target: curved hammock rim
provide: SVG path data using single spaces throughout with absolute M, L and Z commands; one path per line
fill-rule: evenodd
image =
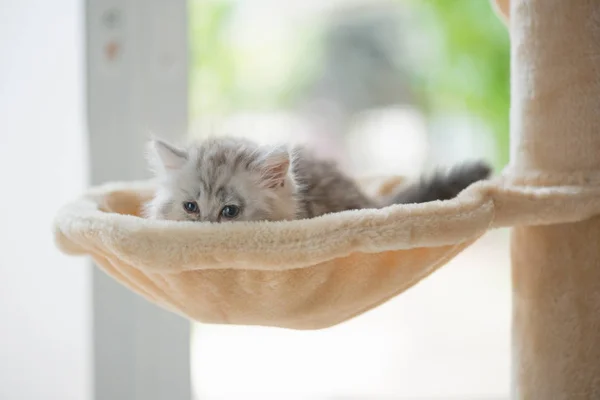
M 541 187 L 513 185 L 503 176 L 479 182 L 470 186 L 453 199 L 420 204 L 394 205 L 383 208 L 346 211 L 302 220 L 266 222 L 199 223 L 150 220 L 138 216 L 101 211 L 102 202 L 109 196 L 121 193 L 141 199 L 152 191 L 153 181 L 114 182 L 91 188 L 82 198 L 64 206 L 57 215 L 55 222 L 55 238 L 62 251 L 71 254 L 86 254 L 90 248 L 101 247 L 125 260 L 141 264 L 149 270 L 170 272 L 220 268 L 278 270 L 305 267 L 358 252 L 371 253 L 456 244 L 474 240 L 489 229 L 524 224 L 534 225 L 581 220 L 600 212 L 600 188 L 579 186 L 561 186 Z M 159 249 L 152 254 L 136 254 L 140 243 L 143 248 Z

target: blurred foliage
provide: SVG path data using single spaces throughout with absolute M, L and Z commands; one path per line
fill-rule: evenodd
M 420 14 L 423 29 L 436 34 L 440 43 L 438 51 L 431 52 L 431 58 L 421 65 L 422 69 L 416 71 L 415 83 L 427 110 L 432 111 L 467 112 L 480 118 L 490 126 L 496 138 L 499 168 L 504 166 L 508 159 L 509 150 L 510 58 L 509 36 L 506 28 L 492 10 L 489 1 L 479 0 L 412 0 L 411 5 L 415 13 Z
M 189 5 L 191 39 L 190 43 L 191 65 L 191 116 L 210 114 L 224 114 L 240 108 L 251 109 L 271 108 L 290 106 L 311 77 L 319 59 L 318 27 L 307 28 L 286 37 L 269 36 L 251 45 L 234 41 L 232 32 L 236 26 L 236 13 L 239 2 L 232 0 L 190 0 Z
M 234 4 L 228 1 L 190 1 L 189 5 L 191 45 L 190 51 L 191 59 L 191 72 L 192 114 L 197 115 L 201 110 L 219 108 L 223 98 L 229 99 L 228 103 L 235 102 L 235 88 L 237 70 L 235 50 L 230 47 L 227 38 L 227 31 Z
M 441 113 L 470 114 L 480 119 L 490 127 L 496 139 L 498 167 L 502 167 L 508 159 L 509 119 L 509 39 L 506 28 L 494 14 L 488 0 L 396 0 L 409 8 L 410 26 L 419 32 L 417 53 L 421 54 L 412 66 L 409 76 L 410 85 L 424 111 L 430 115 Z M 232 29 L 236 27 L 236 10 L 240 3 L 234 0 L 191 0 L 189 4 L 191 35 L 191 113 L 193 117 L 206 114 L 224 114 L 240 108 L 249 109 L 292 107 L 318 77 L 319 64 L 323 59 L 323 35 L 326 30 L 320 23 L 294 30 L 291 34 L 260 38 L 259 43 L 249 47 L 242 47 L 232 39 Z

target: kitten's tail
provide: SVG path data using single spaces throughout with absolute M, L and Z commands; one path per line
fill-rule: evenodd
M 439 171 L 435 173 L 430 177 L 424 178 L 401 191 L 392 198 L 391 204 L 400 204 L 421 203 L 439 200 L 448 200 L 456 196 L 471 184 L 481 180 L 487 179 L 491 174 L 492 170 L 491 166 L 484 162 L 480 162 L 466 163 L 455 166 L 445 173 Z

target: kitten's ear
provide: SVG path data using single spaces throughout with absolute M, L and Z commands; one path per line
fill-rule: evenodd
M 148 144 L 148 161 L 154 169 L 159 168 L 165 172 L 177 170 L 182 168 L 188 160 L 188 153 L 184 150 L 178 148 L 160 139 L 153 139 Z
M 279 147 L 266 154 L 261 163 L 261 183 L 265 188 L 273 189 L 284 186 L 289 170 L 291 162 L 290 154 L 287 148 L 283 147 Z

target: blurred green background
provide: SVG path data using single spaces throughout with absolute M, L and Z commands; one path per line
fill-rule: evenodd
M 487 0 L 418 0 L 330 2 L 326 6 L 316 1 L 291 2 L 279 5 L 275 2 L 252 0 L 191 0 L 189 4 L 192 64 L 191 79 L 191 115 L 193 119 L 217 115 L 226 116 L 240 110 L 300 110 L 313 100 L 325 98 L 351 116 L 366 110 L 397 104 L 409 104 L 420 109 L 426 120 L 431 122 L 439 115 L 459 115 L 478 120 L 486 127 L 481 134 L 491 135 L 494 153 L 488 156 L 499 170 L 508 161 L 509 63 L 509 39 L 506 29 L 493 12 Z

